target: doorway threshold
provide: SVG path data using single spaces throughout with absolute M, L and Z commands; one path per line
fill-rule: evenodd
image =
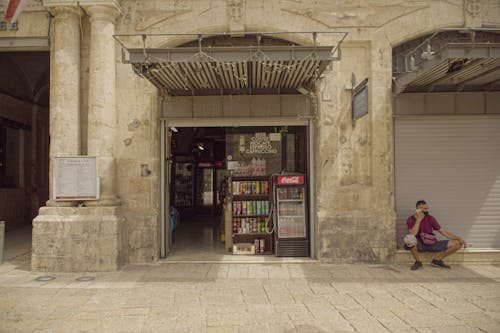
M 229 254 L 225 255 L 216 255 L 218 256 L 211 255 L 191 256 L 173 255 L 163 259 L 159 259 L 157 263 L 172 264 L 187 263 L 191 264 L 195 263 L 206 264 L 273 264 L 292 264 L 319 263 L 319 260 L 305 257 L 279 257 L 268 255 L 264 256 L 260 255 L 236 255 Z

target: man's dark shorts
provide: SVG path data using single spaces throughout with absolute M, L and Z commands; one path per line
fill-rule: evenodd
M 448 240 L 441 240 L 437 241 L 434 245 L 429 245 L 423 244 L 418 238 L 418 242 L 417 246 L 418 252 L 441 252 L 446 250 L 448 246 Z M 405 250 L 409 250 L 412 248 L 408 248 L 405 244 Z

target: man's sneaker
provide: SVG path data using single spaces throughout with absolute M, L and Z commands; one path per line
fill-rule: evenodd
M 411 266 L 411 270 L 416 270 L 423 267 L 423 265 L 421 261 L 417 261 Z
M 431 263 L 432 266 L 434 267 L 445 268 L 449 269 L 451 268 L 450 266 L 445 264 L 442 260 L 433 259 Z

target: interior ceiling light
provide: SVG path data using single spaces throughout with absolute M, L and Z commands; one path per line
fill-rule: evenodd
M 171 131 L 175 133 L 179 132 L 177 131 L 179 130 L 175 127 L 170 127 Z
M 447 72 L 448 73 L 455 72 L 461 70 L 465 64 L 467 60 L 468 59 L 461 59 L 454 61 L 451 64 L 450 62 L 449 68 Z
M 197 148 L 202 151 L 204 150 L 204 148 L 203 144 L 198 144 Z

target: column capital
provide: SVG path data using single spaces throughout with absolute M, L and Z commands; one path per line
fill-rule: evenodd
M 121 15 L 120 7 L 114 6 L 105 5 L 97 4 L 92 4 L 90 5 L 86 5 L 83 7 L 87 13 L 90 17 L 90 21 L 102 21 L 115 23 L 117 17 Z
M 55 18 L 56 19 L 62 16 L 67 15 L 74 15 L 78 17 L 82 17 L 84 13 L 80 8 L 76 6 L 64 5 L 53 5 L 55 6 L 49 5 L 45 5 L 49 11 Z

